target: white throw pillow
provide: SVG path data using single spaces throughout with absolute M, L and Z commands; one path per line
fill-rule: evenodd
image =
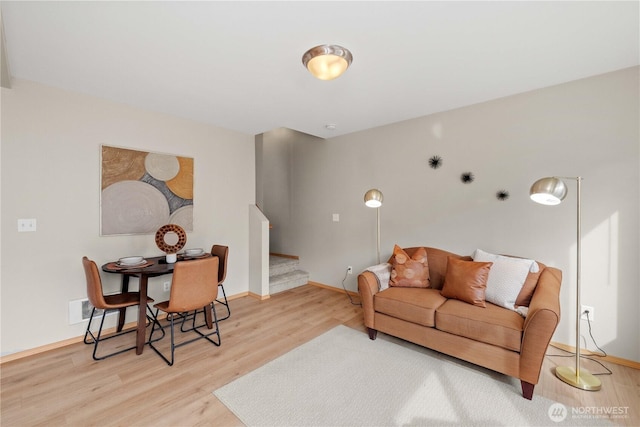
M 493 262 L 487 281 L 485 300 L 499 306 L 515 310 L 515 302 L 523 286 L 529 272 L 533 267 L 534 260 L 509 257 L 485 252 L 477 248 L 473 256 L 473 260 L 479 262 Z

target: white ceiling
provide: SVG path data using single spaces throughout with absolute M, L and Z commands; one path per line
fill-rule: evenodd
M 13 78 L 26 79 L 252 134 L 284 127 L 326 138 L 438 112 L 632 66 L 639 65 L 639 1 L 468 2 L 208 2 L 21 2 L 1 1 L 9 67 Z M 300 59 L 308 48 L 329 42 L 350 48 L 355 60 L 344 76 L 332 81 L 315 80 L 304 68 Z M 325 124 L 336 124 L 336 130 L 326 130 Z

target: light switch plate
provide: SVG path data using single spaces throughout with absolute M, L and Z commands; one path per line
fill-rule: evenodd
M 33 219 L 18 219 L 18 232 L 35 232 L 36 230 L 36 219 L 32 218 Z

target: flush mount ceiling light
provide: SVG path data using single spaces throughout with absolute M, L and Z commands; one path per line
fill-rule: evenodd
M 351 52 L 346 48 L 336 45 L 320 45 L 310 49 L 303 54 L 302 61 L 303 65 L 307 68 L 312 75 L 321 80 L 331 80 L 336 78 L 343 74 L 352 62 L 353 58 Z

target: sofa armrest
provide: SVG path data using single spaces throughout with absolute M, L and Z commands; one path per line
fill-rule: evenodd
M 546 351 L 560 319 L 560 305 L 559 296 L 562 277 L 562 273 L 558 268 L 547 267 L 540 276 L 530 303 L 527 317 L 525 321 L 521 348 L 520 367 L 520 379 L 533 384 L 537 384 Z
M 367 328 L 375 329 L 374 324 L 374 301 L 373 303 L 374 296 L 378 291 L 378 282 L 374 274 L 368 270 L 358 275 L 358 289 L 364 313 L 364 323 Z

